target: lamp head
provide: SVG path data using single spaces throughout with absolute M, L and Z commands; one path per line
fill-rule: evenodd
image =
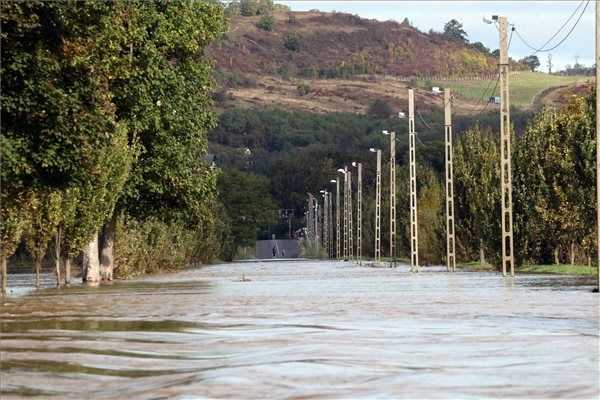
M 382 130 L 382 132 L 384 135 L 388 135 L 390 133 L 386 130 Z
M 369 151 L 375 153 L 377 152 L 377 149 L 373 148 L 370 148 Z
M 352 162 L 352 166 L 355 167 L 357 167 L 358 163 L 356 162 Z
M 340 168 L 337 170 L 337 172 L 344 173 L 346 172 L 344 169 Z
M 332 179 L 331 181 L 330 179 L 330 183 L 337 183 L 337 179 Z

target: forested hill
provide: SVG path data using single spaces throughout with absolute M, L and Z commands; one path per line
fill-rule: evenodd
M 480 43 L 472 44 L 460 37 L 454 38 L 446 33 L 422 32 L 412 26 L 406 18 L 401 24 L 394 21 L 381 22 L 343 13 L 328 13 L 316 11 L 304 12 L 292 12 L 275 8 L 259 16 L 261 10 L 246 12 L 249 16 L 242 15 L 239 10 L 230 11 L 230 28 L 222 39 L 213 43 L 208 52 L 216 60 L 217 70 L 266 75 L 286 75 L 313 78 L 347 77 L 354 74 L 383 74 L 399 76 L 458 75 L 492 73 L 497 69 L 497 59 Z

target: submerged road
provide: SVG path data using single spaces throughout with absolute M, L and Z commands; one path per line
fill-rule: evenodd
M 0 399 L 29 397 L 78 399 L 247 398 L 533 398 L 547 397 L 596 398 L 599 394 L 598 295 L 590 293 L 595 280 L 587 278 L 522 275 L 512 279 L 489 273 L 446 273 L 439 267 L 411 275 L 404 266 L 396 269 L 370 268 L 335 262 L 299 261 L 219 265 L 92 288 L 47 289 L 7 299 L 0 307 Z

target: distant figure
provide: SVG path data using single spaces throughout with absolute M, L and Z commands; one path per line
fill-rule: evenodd
M 272 250 L 273 259 L 274 257 L 275 259 L 277 252 L 276 247 L 274 246 Z
M 283 248 L 281 251 L 281 256 L 284 257 L 285 257 L 285 251 Z

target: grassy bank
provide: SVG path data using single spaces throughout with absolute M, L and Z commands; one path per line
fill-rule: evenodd
M 548 88 L 567 85 L 585 81 L 592 78 L 583 76 L 567 76 L 549 75 L 545 73 L 523 71 L 510 75 L 510 93 L 511 103 L 516 106 L 523 107 L 527 107 L 533 104 L 535 96 Z M 495 85 L 495 81 L 484 80 L 462 81 L 453 81 L 419 81 L 420 86 L 424 86 L 429 83 L 433 86 L 446 87 L 451 88 L 457 95 L 469 100 L 479 100 L 486 89 L 488 93 Z M 499 95 L 499 87 L 497 87 L 494 95 Z M 487 97 L 484 101 L 488 101 Z
M 553 264 L 549 265 L 524 265 L 516 269 L 516 273 L 533 274 L 550 274 L 563 275 L 586 276 L 596 276 L 598 272 L 598 268 L 595 266 L 579 265 L 570 265 L 562 264 L 556 265 Z M 486 271 L 491 272 L 497 272 L 496 268 L 490 264 L 481 265 L 478 260 L 477 261 L 462 263 L 457 264 L 457 269 L 465 271 L 478 272 Z

